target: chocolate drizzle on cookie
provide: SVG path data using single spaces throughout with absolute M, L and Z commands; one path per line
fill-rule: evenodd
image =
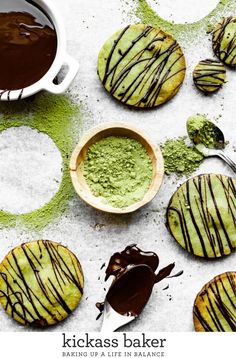
M 236 67 L 236 17 L 231 17 L 226 18 L 222 18 L 213 31 L 213 49 L 216 56 L 224 63 L 232 67 Z
M 216 277 L 206 285 L 203 288 L 196 298 L 193 311 L 195 328 L 197 331 L 214 332 L 236 332 L 236 272 L 228 272 Z
M 154 285 L 170 275 L 170 274 L 174 268 L 175 264 L 173 263 L 162 269 L 156 274 L 155 272 L 159 264 L 159 257 L 153 252 L 146 252 L 141 250 L 135 245 L 131 245 L 126 247 L 122 252 L 118 252 L 112 255 L 106 270 L 106 280 L 111 276 L 115 277 L 109 290 L 106 296 L 107 301 L 115 311 L 122 315 L 138 316 L 142 312 L 148 301 L 152 292 Z M 105 307 L 99 304 L 98 308 Z
M 43 326 L 57 323 L 71 314 L 77 304 L 78 304 L 83 293 L 83 277 L 80 265 L 76 257 L 71 252 L 61 245 L 50 241 L 38 241 L 21 245 L 10 252 L 3 261 L 0 266 L 0 301 L 7 312 L 15 319 L 24 325 Z M 72 302 L 67 298 L 72 294 L 74 295 Z
M 169 35 L 160 30 L 147 25 L 138 24 L 136 25 L 130 25 L 114 36 L 104 46 L 99 55 L 98 68 L 99 75 L 103 84 L 108 91 L 121 102 L 136 107 L 154 107 L 159 105 L 168 100 L 176 94 L 183 81 L 185 73 L 185 61 L 183 53 L 178 43 Z
M 170 201 L 167 211 L 167 225 L 171 233 L 178 243 L 190 253 L 207 258 L 215 258 L 230 254 L 236 246 L 236 183 L 234 179 L 220 175 L 210 174 L 208 175 L 201 175 L 189 180 L 179 188 Z
M 217 61 L 208 59 L 207 60 L 203 60 L 199 62 L 194 71 L 193 76 L 194 83 L 199 90 L 206 94 L 212 93 L 218 91 L 223 85 L 225 81 L 226 74 L 226 70 L 223 64 Z

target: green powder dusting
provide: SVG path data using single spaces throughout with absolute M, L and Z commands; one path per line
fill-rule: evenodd
M 13 215 L 0 210 L 0 226 L 8 227 L 12 227 L 18 224 L 32 230 L 38 230 L 42 229 L 54 219 L 60 216 L 68 207 L 68 203 L 74 192 L 71 182 L 68 168 L 70 155 L 75 145 L 79 139 L 81 123 L 81 114 L 79 106 L 75 105 L 67 96 L 58 96 L 42 93 L 36 96 L 34 100 L 29 99 L 16 102 L 0 102 L 0 132 L 10 127 L 28 126 L 46 134 L 54 141 L 61 153 L 63 160 L 63 175 L 61 184 L 59 190 L 52 200 L 41 208 L 28 214 L 18 215 Z
M 143 199 L 151 183 L 152 177 L 152 162 L 147 152 L 140 142 L 133 139 L 122 137 L 116 137 L 110 136 L 97 142 L 90 147 L 84 165 L 84 175 L 89 186 L 92 192 L 95 196 L 105 198 L 106 202 L 114 207 L 121 208 L 129 206 Z
M 170 139 L 165 142 L 162 146 L 162 152 L 165 162 L 165 170 L 166 174 L 176 173 L 179 176 L 192 174 L 196 170 L 197 170 L 199 166 L 202 162 L 204 158 L 202 154 L 197 151 L 194 147 L 190 147 L 186 145 L 184 138 L 179 138 L 175 139 Z
M 180 32 L 183 32 L 186 26 L 185 24 L 179 24 L 177 25 L 165 20 L 158 15 L 148 4 L 146 0 L 137 0 L 136 3 L 136 8 L 135 12 L 136 16 L 140 19 L 142 23 L 149 24 L 153 26 L 159 27 L 168 32 L 172 34 Z
M 159 27 L 166 31 L 175 36 L 180 40 L 183 39 L 190 38 L 190 35 L 192 41 L 198 41 L 195 35 L 200 32 L 209 32 L 217 21 L 219 20 L 219 18 L 235 10 L 236 0 L 221 0 L 214 10 L 209 14 L 205 17 L 197 22 L 191 23 L 178 24 L 172 23 L 162 18 L 152 9 L 147 0 L 132 0 L 133 13 L 140 19 L 140 22 L 154 26 Z M 123 0 L 125 5 L 127 1 Z
M 187 129 L 189 137 L 196 145 L 200 143 L 204 144 L 207 148 L 214 148 L 214 145 L 216 141 L 216 133 L 214 129 L 215 127 L 213 123 L 207 119 L 207 117 L 203 115 L 190 116 L 187 122 Z

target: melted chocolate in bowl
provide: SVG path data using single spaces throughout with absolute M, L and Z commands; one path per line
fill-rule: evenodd
M 0 0 L 0 89 L 4 91 L 7 90 L 18 90 L 29 86 L 35 83 L 43 77 L 49 70 L 55 58 L 57 49 L 57 35 L 53 24 L 49 18 L 41 8 L 32 1 L 20 0 Z

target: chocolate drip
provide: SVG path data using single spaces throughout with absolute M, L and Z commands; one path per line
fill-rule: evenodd
M 104 309 L 105 303 L 103 302 L 97 302 L 96 305 L 97 308 L 100 312 L 96 319 L 97 320 L 102 316 Z
M 197 297 L 194 306 L 194 312 L 193 310 L 195 326 L 198 331 L 215 332 L 215 331 L 222 332 L 231 331 L 236 333 L 236 272 L 228 272 L 215 278 L 204 287 Z
M 133 25 L 127 27 L 117 36 L 106 60 L 105 71 L 103 78 L 101 78 L 103 84 L 110 93 L 122 102 L 126 104 L 130 104 L 129 102 L 133 97 L 138 99 L 136 103 L 131 104 L 138 107 L 152 107 L 156 105 L 164 85 L 170 80 L 179 82 L 173 89 L 173 93 L 170 94 L 170 98 L 177 92 L 182 82 L 181 80 L 174 78 L 183 71 L 183 81 L 185 71 L 184 60 L 184 56 L 177 42 L 160 30 L 147 25 L 143 29 L 140 34 L 131 40 L 129 34 L 131 33 Z M 127 47 L 123 49 L 119 47 L 127 37 Z M 140 48 L 141 47 L 135 54 L 135 49 L 139 44 Z M 168 45 L 163 46 L 164 41 L 169 41 Z M 124 83 L 127 79 L 127 87 L 125 88 Z
M 234 232 L 236 228 L 236 190 L 235 181 L 231 178 L 219 175 L 201 175 L 187 181 L 177 192 L 172 198 L 167 210 L 167 227 L 179 243 L 189 252 L 207 258 L 213 258 L 229 254 L 234 250 L 236 244 Z
M 155 282 L 156 283 L 157 283 L 163 280 L 163 279 L 168 277 L 174 268 L 175 266 L 174 262 L 173 264 L 171 264 L 159 271 L 160 272 L 156 275 Z
M 33 250 L 30 244 L 23 244 L 9 253 L 2 264 L 0 275 L 0 300 L 6 310 L 11 313 L 12 317 L 27 325 L 45 324 L 44 311 L 48 314 L 55 324 L 60 320 L 55 316 L 64 317 L 73 312 L 63 297 L 68 284 L 73 284 L 82 296 L 83 290 L 81 280 L 78 276 L 78 270 L 81 270 L 79 263 L 72 253 L 68 252 L 68 258 L 65 260 L 59 250 L 64 246 L 48 241 L 37 241 Z M 25 264 L 23 268 L 20 257 L 25 257 L 28 264 L 27 271 Z M 31 273 L 34 276 L 37 284 L 29 281 L 28 278 Z M 48 261 L 47 269 L 40 262 L 46 257 Z M 45 278 L 45 270 L 49 270 L 48 276 Z M 55 301 L 59 307 L 55 308 Z M 36 246 L 38 250 L 34 250 Z
M 155 272 L 159 264 L 159 257 L 153 252 L 144 252 L 135 245 L 129 245 L 121 252 L 117 252 L 112 255 L 106 270 L 106 280 L 112 275 L 114 278 L 113 282 L 106 296 L 107 301 L 115 311 L 123 315 L 129 315 L 138 316 L 144 308 L 148 301 L 152 292 L 154 285 L 170 275 L 175 265 L 176 264 L 171 264 L 161 270 L 156 274 Z M 98 309 L 102 312 L 105 305 L 97 304 Z
M 120 271 L 125 269 L 127 266 L 131 265 L 135 265 L 144 264 L 150 266 L 154 273 L 159 264 L 159 259 L 157 255 L 153 252 L 147 252 L 140 250 L 135 244 L 133 245 L 127 246 L 126 249 L 119 253 L 119 252 L 115 253 L 111 258 L 109 262 L 108 266 L 106 270 L 106 276 L 105 280 L 106 280 L 112 275 L 116 276 L 117 277 Z
M 174 278 L 182 276 L 184 272 L 182 269 L 181 271 L 180 271 L 177 273 L 173 275 L 166 277 L 169 278 Z
M 35 6 L 34 2 L 22 0 L 9 0 L 6 2 L 2 0 L 0 7 L 0 82 L 1 96 L 8 91 L 8 99 L 10 99 L 10 90 L 20 90 L 33 84 L 40 80 L 48 71 L 52 64 L 55 58 L 57 49 L 57 37 L 55 29 L 50 19 L 45 14 L 39 6 Z M 21 98 L 23 92 L 20 92 L 19 99 Z

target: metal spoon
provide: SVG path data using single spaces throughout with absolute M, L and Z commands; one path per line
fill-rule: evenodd
M 135 319 L 137 317 L 133 316 L 130 316 L 122 315 L 116 312 L 107 301 L 105 301 L 103 317 L 103 321 L 102 325 L 101 332 L 113 332 L 117 330 L 119 328 L 129 323 Z
M 211 147 L 209 149 L 207 146 L 200 142 L 201 135 L 202 133 L 203 135 L 206 130 L 206 126 L 204 126 L 197 131 L 192 139 L 195 145 L 196 149 L 206 157 L 213 157 L 217 156 L 219 157 L 227 163 L 232 170 L 236 173 L 236 163 L 223 152 L 223 150 L 225 147 L 225 140 L 223 132 L 213 123 L 209 121 L 207 121 L 207 127 L 208 131 L 210 129 L 213 134 L 214 141 L 211 143 Z

